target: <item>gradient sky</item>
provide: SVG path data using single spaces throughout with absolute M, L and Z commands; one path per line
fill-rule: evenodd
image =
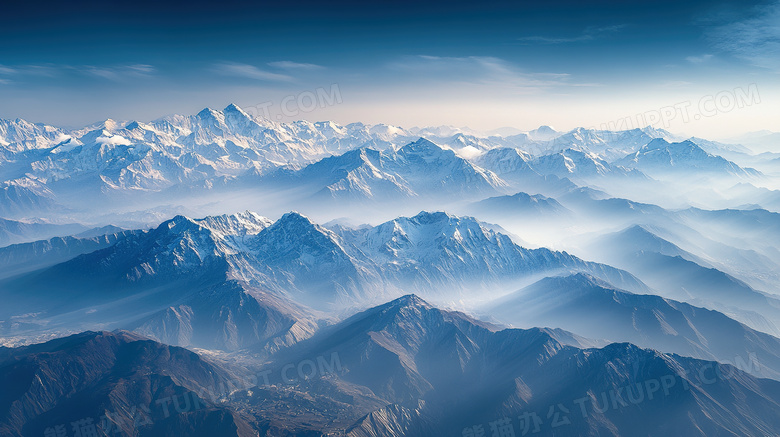
M 123 120 L 149 120 L 173 113 L 192 114 L 205 107 L 221 108 L 232 102 L 259 113 L 266 106 L 272 118 L 384 123 L 403 126 L 454 125 L 486 130 L 507 126 L 528 130 L 545 123 L 561 130 L 610 125 L 636 127 L 665 108 L 688 106 L 687 113 L 655 124 L 680 133 L 716 138 L 764 129 L 780 131 L 780 1 L 601 1 L 411 2 L 215 2 L 195 1 L 162 3 L 145 1 L 31 2 L 4 5 L 0 20 L 0 118 L 19 118 L 63 126 L 79 126 L 108 118 Z M 335 83 L 341 100 L 303 111 L 282 111 L 282 102 L 290 95 L 293 102 L 320 89 L 331 90 Z M 754 97 L 747 105 L 730 105 L 728 99 L 741 93 Z M 712 102 L 721 98 L 720 111 Z

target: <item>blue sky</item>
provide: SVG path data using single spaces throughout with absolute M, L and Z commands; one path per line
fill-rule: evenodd
M 223 107 L 232 101 L 242 107 L 265 106 L 278 110 L 273 117 L 319 120 L 381 122 L 409 127 L 446 124 L 487 130 L 504 126 L 528 129 L 547 123 L 559 129 L 599 126 L 687 102 L 695 109 L 709 96 L 751 87 L 761 98 L 749 105 L 699 117 L 677 117 L 664 125 L 674 131 L 713 138 L 761 129 L 780 130 L 780 2 L 711 1 L 531 2 L 280 2 L 195 2 L 67 2 L 11 5 L 0 17 L 0 118 L 20 118 L 60 125 L 81 125 L 106 118 L 147 120 L 173 113 L 193 114 L 204 107 Z M 340 101 L 307 111 L 277 113 L 285 98 L 332 88 L 336 84 Z

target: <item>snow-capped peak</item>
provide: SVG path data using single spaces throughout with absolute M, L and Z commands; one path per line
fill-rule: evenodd
M 271 220 L 250 211 L 246 211 L 231 215 L 211 216 L 196 220 L 197 223 L 223 235 L 256 235 L 265 229 L 273 223 Z

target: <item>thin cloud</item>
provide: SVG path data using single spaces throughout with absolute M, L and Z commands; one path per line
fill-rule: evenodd
M 706 32 L 709 39 L 717 49 L 727 52 L 738 58 L 745 60 L 756 66 L 780 72 L 780 1 L 776 1 L 753 8 L 749 16 L 739 18 L 729 22 L 714 23 Z
M 526 72 L 507 61 L 496 57 L 445 57 L 421 55 L 407 57 L 389 64 L 388 67 L 404 74 L 412 75 L 417 79 L 426 77 L 439 82 L 446 81 L 458 83 L 465 83 L 509 88 L 525 92 L 534 92 L 555 87 L 570 86 L 599 86 L 597 84 L 573 83 L 569 73 Z
M 219 74 L 227 76 L 238 77 L 256 80 L 267 81 L 289 81 L 293 79 L 291 76 L 262 70 L 252 65 L 237 63 L 221 63 L 214 66 L 213 70 Z
M 268 63 L 269 66 L 276 68 L 290 70 L 313 70 L 324 69 L 324 67 L 316 64 L 306 63 L 299 63 L 291 61 L 277 61 Z
M 130 65 L 126 67 L 129 70 L 134 72 L 138 74 L 152 74 L 156 72 L 156 71 L 155 67 L 145 64 L 136 64 L 134 65 Z
M 106 67 L 97 67 L 93 66 L 79 67 L 74 67 L 74 69 L 88 75 L 101 78 L 112 81 L 120 82 L 129 78 L 150 77 L 156 70 L 153 66 L 144 64 L 135 64 L 133 65 Z
M 691 63 L 695 64 L 699 64 L 704 63 L 708 61 L 713 58 L 713 54 L 703 54 L 705 55 L 695 56 L 689 56 L 685 58 L 685 60 Z
M 119 78 L 118 74 L 112 70 L 103 68 L 88 67 L 83 71 L 86 73 L 93 76 L 98 77 L 109 80 L 117 81 Z
M 43 64 L 41 65 L 24 65 L 14 66 L 0 65 L 0 75 L 9 76 L 37 76 L 52 77 L 57 75 L 66 66 L 49 64 Z
M 599 27 L 591 26 L 585 28 L 581 34 L 571 37 L 529 36 L 517 39 L 522 43 L 529 44 L 562 44 L 584 42 L 596 40 L 619 32 L 627 26 L 622 24 L 620 25 L 616 25 Z
M 69 75 L 96 77 L 114 81 L 121 81 L 125 79 L 136 77 L 150 77 L 156 70 L 153 66 L 145 64 L 138 64 L 118 66 L 75 66 L 63 64 L 41 64 L 39 65 L 24 65 L 14 66 L 0 65 L 0 75 L 6 83 L 12 82 L 7 78 L 13 78 L 16 82 L 37 77 L 59 77 Z

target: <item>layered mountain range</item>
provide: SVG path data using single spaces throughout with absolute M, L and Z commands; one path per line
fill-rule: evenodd
M 653 127 L 614 131 L 579 128 L 563 132 L 544 126 L 524 133 L 484 134 L 465 128 L 269 121 L 232 106 L 188 116 L 173 115 L 149 122 L 104 122 L 74 129 L 0 119 L 0 434 L 12 436 L 347 436 L 354 437 L 547 435 L 551 436 L 780 435 L 780 216 L 774 155 L 700 138 L 683 138 Z
M 92 239 L 53 240 L 4 248 L 5 270 L 18 268 L 17 258 L 26 256 L 44 264 L 37 270 L 2 280 L 2 297 L 7 300 L 1 317 L 13 319 L 25 316 L 23 328 L 43 324 L 73 329 L 109 325 L 115 327 L 140 326 L 141 332 L 176 344 L 236 350 L 255 342 L 278 342 L 277 337 L 303 338 L 313 331 L 312 313 L 380 301 L 409 289 L 440 299 L 488 298 L 537 277 L 566 272 L 586 272 L 631 290 L 644 291 L 648 288 L 631 274 L 605 265 L 585 261 L 569 254 L 545 249 L 526 249 L 514 243 L 510 237 L 495 231 L 472 218 L 424 212 L 410 218 L 399 218 L 375 227 L 346 228 L 337 224 L 332 230 L 316 224 L 298 213 L 287 213 L 274 222 L 251 212 L 193 220 L 180 215 L 152 230 L 119 233 Z M 205 333 L 216 329 L 223 334 L 199 341 Z M 74 259 L 56 264 L 58 257 L 72 255 Z M 239 329 L 238 322 L 251 324 L 251 329 Z M 247 332 L 253 333 L 249 339 L 239 340 Z M 34 296 L 27 295 L 29 289 L 38 290 Z M 51 249 L 61 243 L 65 248 Z
M 564 345 L 546 330 L 497 329 L 460 313 L 440 310 L 412 295 L 361 312 L 288 349 L 254 375 L 236 374 L 214 360 L 125 333 L 86 333 L 34 346 L 2 350 L 0 378 L 13 384 L 12 390 L 5 392 L 1 416 L 7 435 L 29 435 L 64 425 L 82 426 L 93 417 L 109 418 L 96 423 L 100 431 L 110 428 L 119 435 L 163 435 L 167 432 L 245 435 L 249 432 L 282 435 L 455 435 L 493 428 L 531 430 L 547 435 L 580 435 L 584 429 L 591 435 L 632 435 L 661 433 L 682 432 L 688 435 L 718 435 L 736 431 L 748 436 L 777 431 L 780 382 L 752 377 L 734 367 L 641 349 L 624 342 L 597 349 L 583 349 Z M 39 388 L 66 362 L 73 371 L 69 378 L 60 378 L 42 394 Z M 19 413 L 19 409 L 33 401 L 38 407 Z
M 569 178 L 582 184 L 605 179 L 652 185 L 649 175 L 662 178 L 691 167 L 708 174 L 750 179 L 760 178 L 762 174 L 704 150 L 716 151 L 712 143 L 697 139 L 675 143 L 673 134 L 652 128 L 617 131 L 578 129 L 561 133 L 548 128 L 520 135 L 481 137 L 451 129 L 404 129 L 383 125 L 296 122 L 278 123 L 249 115 L 234 104 L 221 111 L 206 109 L 193 116 L 170 116 L 147 123 L 107 121 L 79 129 L 67 130 L 20 120 L 3 120 L 0 127 L 0 215 L 11 219 L 92 210 L 82 195 L 97 196 L 110 210 L 121 207 L 117 202 L 156 202 L 175 193 L 192 196 L 250 187 L 299 186 L 298 194 L 305 198 L 398 201 L 420 196 L 438 201 L 470 197 L 476 200 L 481 194 L 508 194 L 512 189 L 533 186 L 542 194 L 550 177 Z

